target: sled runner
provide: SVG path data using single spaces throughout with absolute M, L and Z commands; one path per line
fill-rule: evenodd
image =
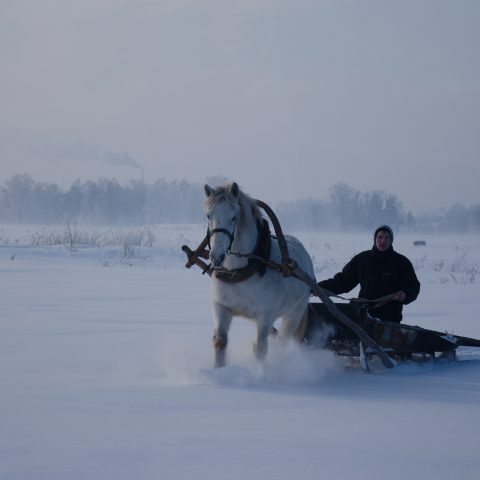
M 388 355 L 399 360 L 432 358 L 430 359 L 441 358 L 456 359 L 456 349 L 461 346 L 472 347 L 480 347 L 480 340 L 427 329 L 416 326 L 377 319 L 370 315 L 365 305 L 361 306 L 350 303 L 335 303 L 336 307 L 362 328 L 368 336 L 374 340 Z M 367 357 L 372 356 L 375 352 L 368 348 L 363 348 L 358 336 L 328 311 L 324 304 L 310 302 L 308 307 L 307 322 L 304 335 L 304 343 L 310 347 L 330 349 L 340 356 Z

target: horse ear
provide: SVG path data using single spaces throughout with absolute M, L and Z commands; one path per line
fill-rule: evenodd
M 239 193 L 239 187 L 237 183 L 235 182 L 233 182 L 230 188 L 231 193 L 236 197 L 238 197 Z
M 204 185 L 204 190 L 207 197 L 208 197 L 213 193 L 213 189 L 207 184 Z

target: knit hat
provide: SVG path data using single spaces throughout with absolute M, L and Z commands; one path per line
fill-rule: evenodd
M 389 226 L 385 224 L 386 225 L 382 225 L 377 228 L 374 233 L 374 242 L 379 231 L 384 231 L 388 233 L 389 233 L 391 243 L 393 243 L 394 236 L 393 231 Z

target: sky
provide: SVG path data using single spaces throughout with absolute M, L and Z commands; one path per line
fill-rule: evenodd
M 480 203 L 478 183 L 480 176 L 480 2 L 473 0 L 292 0 L 81 0 L 0 0 L 0 183 L 23 172 L 40 181 L 56 182 L 67 189 L 75 179 L 116 178 L 122 183 L 143 177 L 149 184 L 160 178 L 204 182 L 208 177 L 223 176 L 236 181 L 254 197 L 273 202 L 303 198 L 325 198 L 333 184 L 344 182 L 361 191 L 384 190 L 394 194 L 411 210 L 427 210 L 460 202 L 467 206 Z

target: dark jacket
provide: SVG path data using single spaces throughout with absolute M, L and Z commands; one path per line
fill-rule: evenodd
M 373 249 L 359 253 L 339 272 L 333 278 L 319 282 L 320 286 L 335 294 L 347 293 L 359 284 L 361 286 L 359 297 L 371 300 L 402 290 L 407 295 L 404 304 L 408 304 L 416 299 L 420 290 L 420 284 L 410 261 L 404 256 L 394 251 L 391 246 L 386 252 L 380 252 L 374 246 Z M 370 314 L 381 319 L 400 323 L 402 319 L 402 303 L 395 301 L 391 301 L 382 306 L 370 309 Z

